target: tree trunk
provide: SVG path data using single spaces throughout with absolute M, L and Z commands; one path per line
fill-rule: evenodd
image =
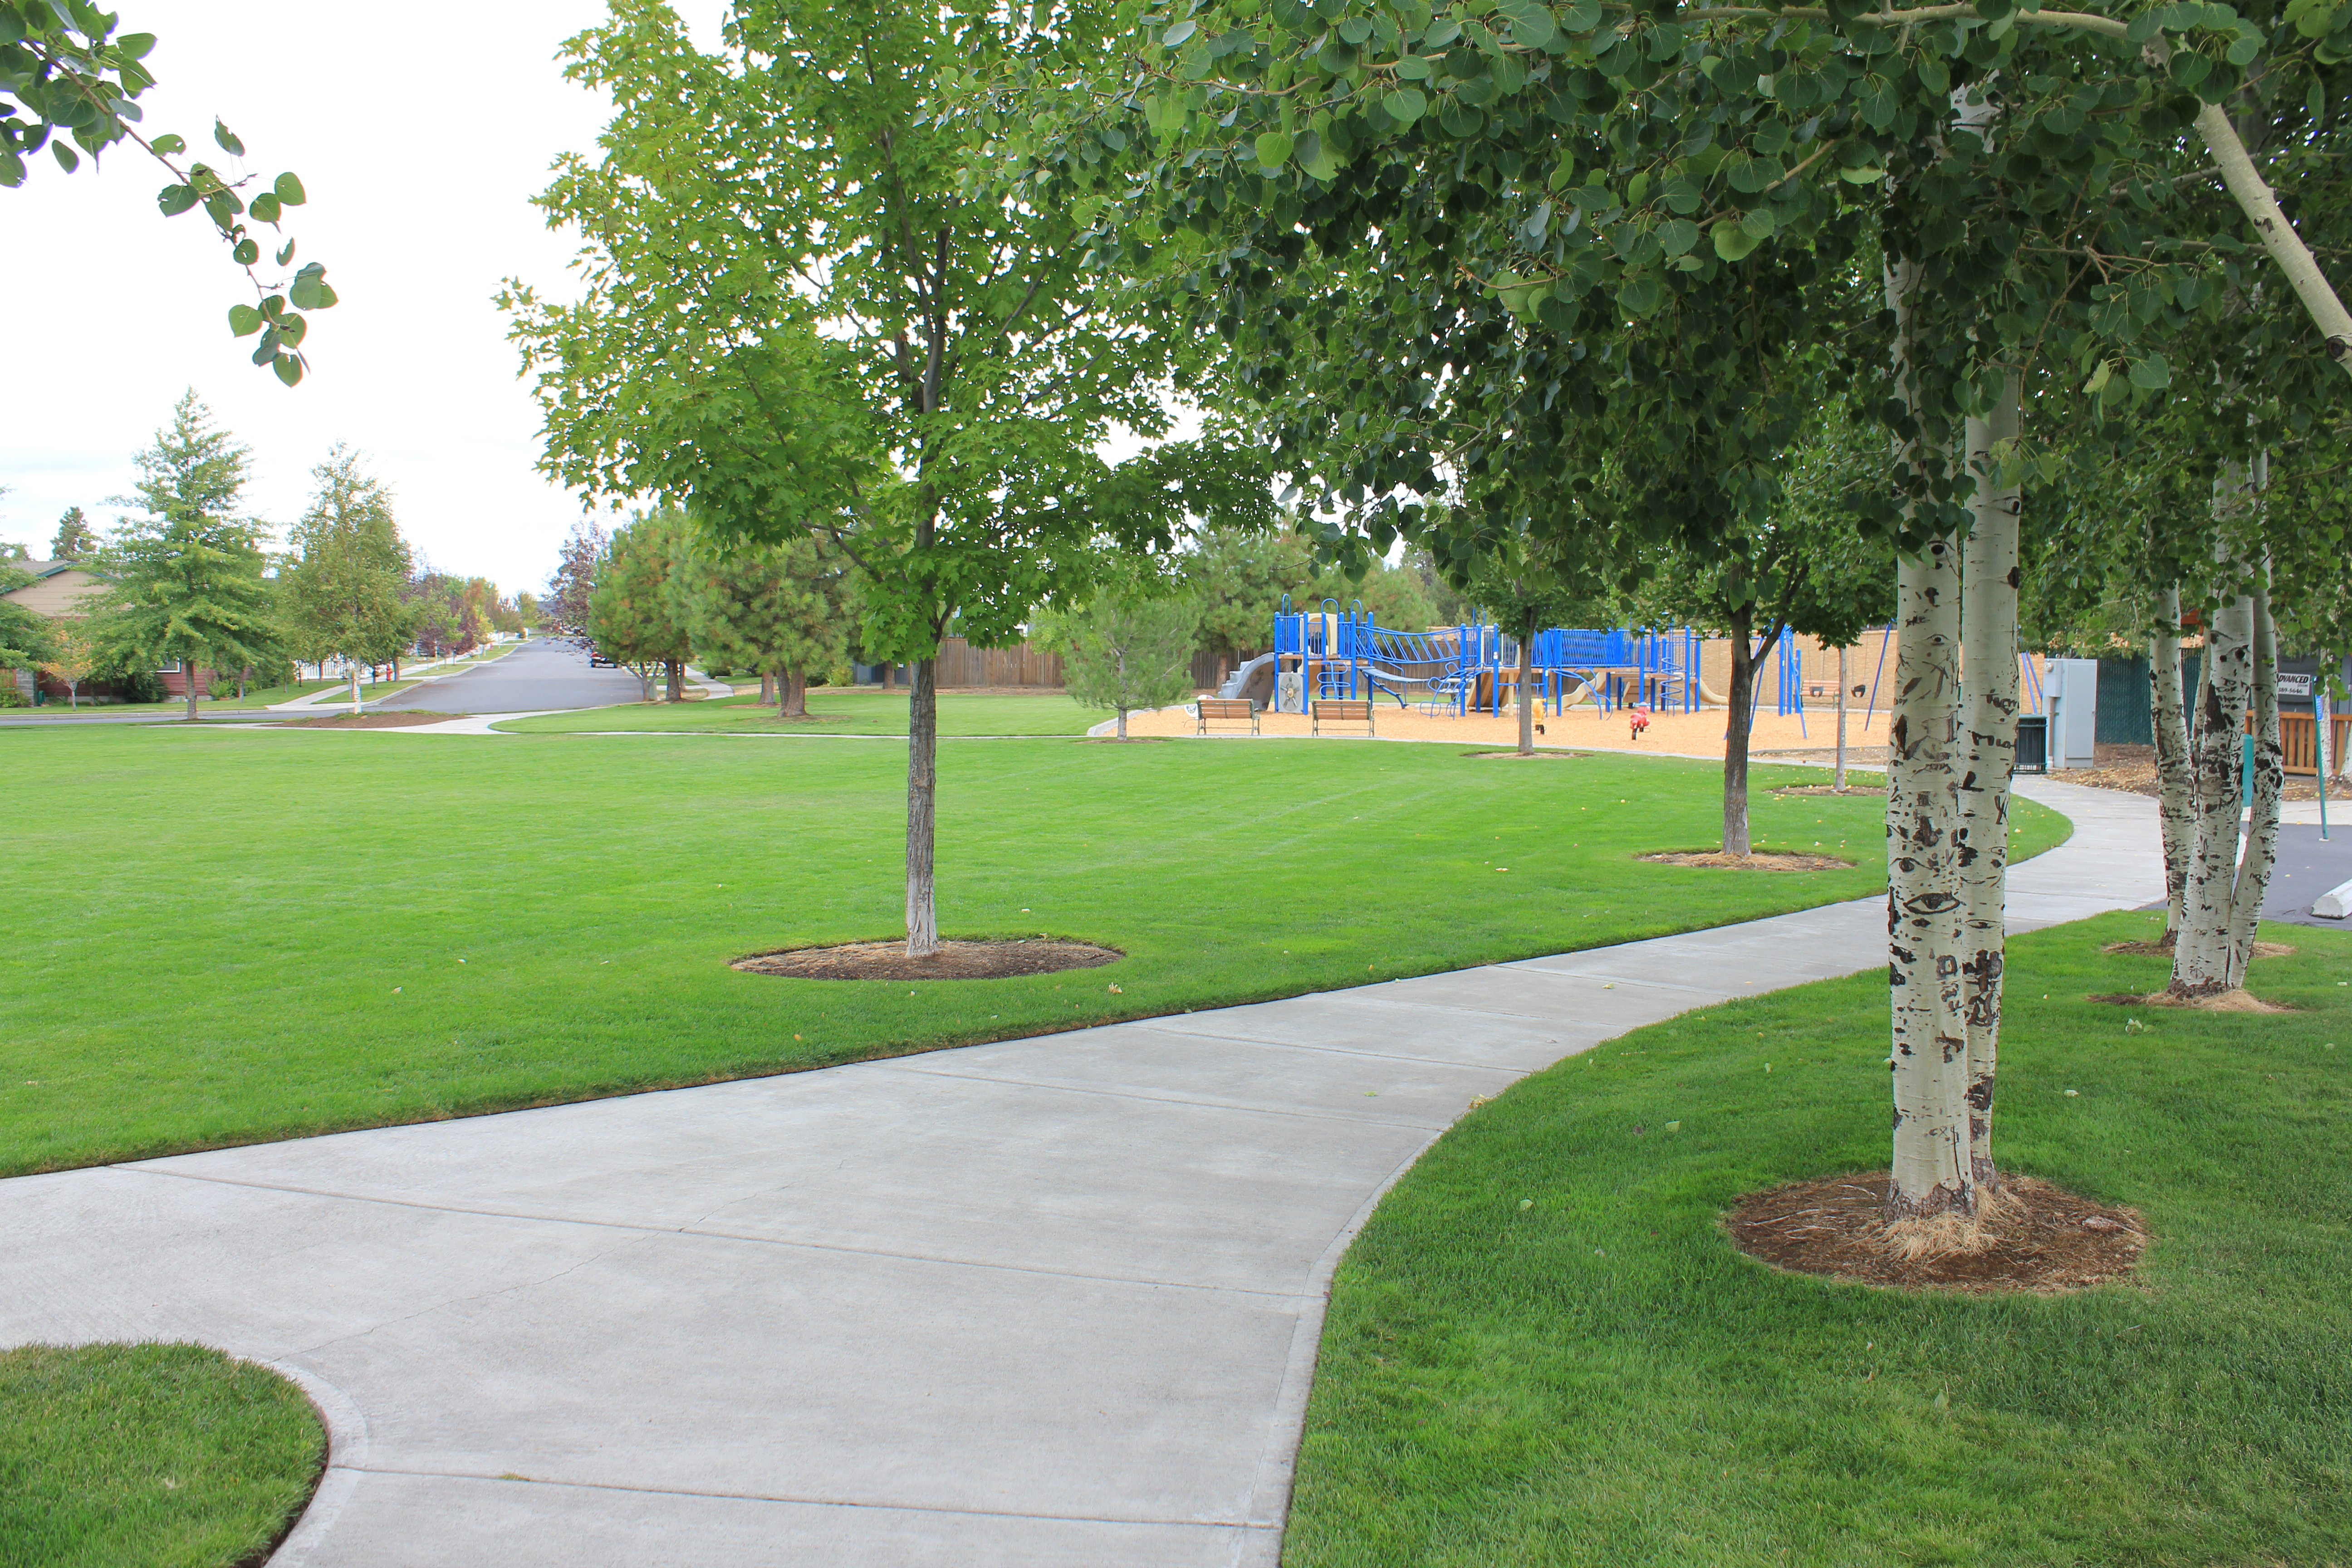
M 1117 709 L 1117 739 L 1124 742 L 1128 738 L 1128 717 L 1129 710 L 1124 707 Z
M 2157 627 L 2150 640 L 2151 701 L 2159 805 L 2159 820 L 2167 887 L 2167 913 L 2164 946 L 2175 946 L 2183 922 L 2185 889 L 2194 837 L 2191 773 L 2182 678 L 2179 590 L 2174 584 L 2158 594 Z
M 934 893 L 934 829 L 935 826 L 937 726 L 935 657 L 926 657 L 913 664 L 911 676 L 906 872 L 907 953 L 917 958 L 938 951 L 939 944 Z
M 2268 592 L 2268 565 L 2265 562 L 2252 597 L 2252 775 L 2244 847 L 2236 869 L 2231 902 L 2228 983 L 2232 988 L 2244 984 L 2262 909 L 2275 863 L 2284 773 L 2276 682 L 2277 643 Z
M 1530 629 L 1523 628 L 1517 681 L 1517 704 L 1518 753 L 1523 756 L 1533 756 L 1534 704 L 1531 700 L 1532 665 L 1532 634 Z
M 185 717 L 190 721 L 197 721 L 198 715 L 199 670 L 193 658 L 182 660 L 184 676 Z
M 776 676 L 772 672 L 762 672 L 761 678 L 760 703 L 763 706 L 779 700 L 776 689 Z
M 2192 844 L 2183 893 L 2182 924 L 2176 942 L 2170 991 L 2185 997 L 2214 994 L 2231 987 L 2231 930 L 2239 850 L 2243 729 L 2252 697 L 2253 611 L 2251 599 L 2241 595 L 2210 618 L 2189 752 L 2192 773 Z M 2242 471 L 2233 465 L 2224 483 L 2242 482 Z
M 358 715 L 362 710 L 360 673 L 357 665 L 352 665 L 349 669 L 350 684 L 350 702 L 352 714 Z
M 1891 1220 L 1976 1209 L 1967 1098 L 1968 1043 L 1958 973 L 1963 940 L 1957 838 L 1956 732 L 1959 715 L 1958 547 L 1948 535 L 1899 560 L 1895 689 L 1890 718 L 1887 816 L 1894 1123 L 1892 1180 L 1885 1209 Z
M 1848 648 L 1842 647 L 1838 648 L 1835 765 L 1833 778 L 1833 793 L 1843 795 L 1848 788 L 1846 762 L 1847 723 Z
M 251 672 L 250 667 L 243 667 L 239 669 L 236 684 L 236 698 L 241 704 L 244 700 L 247 693 L 247 679 Z
M 885 690 L 895 689 L 895 671 L 891 661 L 886 658 L 881 665 L 881 685 Z
M 663 661 L 665 672 L 665 702 L 676 703 L 683 700 L 682 687 L 682 661 L 676 658 L 667 658 Z
M 806 677 L 803 672 L 787 669 L 779 679 L 779 717 L 786 719 L 804 719 L 808 716 L 805 702 Z
M 1722 853 L 1745 857 L 1750 853 L 1750 830 L 1748 817 L 1748 746 L 1752 722 L 1754 661 L 1749 641 L 1752 628 L 1752 606 L 1743 605 L 1734 612 L 1729 620 L 1731 664 L 1722 794 Z
M 1961 646 L 1968 740 L 1958 798 L 1963 938 L 1961 967 L 1971 1175 L 1980 1195 L 1998 1189 L 1991 1131 L 2005 963 L 2005 904 L 2010 793 L 2014 764 L 2018 690 L 2017 629 L 2021 489 L 2000 482 L 1997 450 L 2018 436 L 2020 386 L 2012 375 L 1990 419 L 1966 421 L 1967 445 L 1977 474 L 1972 528 L 1965 549 Z

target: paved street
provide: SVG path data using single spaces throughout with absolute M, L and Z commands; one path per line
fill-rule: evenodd
M 275 1564 L 348 1568 L 489 1563 L 521 1568 L 827 1564 L 834 1568 L 1229 1568 L 1275 1564 L 1331 1270 L 1380 1194 L 1477 1098 L 1629 1029 L 1716 1002 L 1884 964 L 1884 903 L 1876 898 L 1664 939 L 1290 999 L 739 1082 L 0 1181 L 0 1342 L 194 1339 L 279 1366 L 309 1386 L 332 1429 L 327 1479 Z M 2073 818 L 2073 837 L 2011 873 L 2013 930 L 2144 904 L 2162 889 L 2153 800 L 2027 779 L 2020 788 Z
M 635 676 L 625 669 L 590 668 L 587 653 L 566 643 L 532 637 L 500 658 L 446 679 L 428 678 L 408 690 L 369 706 L 372 710 L 417 710 L 460 714 L 531 711 L 582 708 L 639 700 L 643 692 Z

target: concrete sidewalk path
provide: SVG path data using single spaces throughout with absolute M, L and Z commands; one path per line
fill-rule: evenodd
M 1125 1568 L 1275 1563 L 1330 1271 L 1379 1195 L 1475 1098 L 1617 1034 L 1693 1007 L 1881 964 L 1884 906 L 1873 900 L 1639 943 L 1251 1005 L 748 1081 L 0 1182 L 0 1342 L 196 1339 L 289 1370 L 330 1415 L 332 1460 L 318 1498 L 275 1562 L 339 1567 L 490 1563 L 519 1568 L 671 1564 Z M 2147 903 L 2162 890 L 2152 801 L 2029 781 L 2076 823 L 2074 839 L 2013 873 L 2013 916 L 2021 927 Z

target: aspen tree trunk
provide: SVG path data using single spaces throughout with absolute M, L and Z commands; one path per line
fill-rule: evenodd
M 937 952 L 939 944 L 934 893 L 934 839 L 936 798 L 937 713 L 935 658 L 926 657 L 913 664 L 911 674 L 906 874 L 907 954 L 916 958 Z
M 1728 617 L 1731 665 L 1728 689 L 1722 804 L 1722 853 L 1744 857 L 1752 852 L 1748 815 L 1748 747 L 1752 723 L 1754 662 L 1750 643 L 1753 605 L 1742 605 Z
M 2251 597 L 2253 747 L 2252 791 L 2243 851 L 2236 867 L 2230 914 L 2227 981 L 2231 988 L 2244 984 L 2261 911 L 2275 863 L 2284 773 L 2276 682 L 2277 644 L 2268 590 L 2268 566 L 2266 562 Z
M 2190 747 L 2192 847 L 2184 885 L 2182 923 L 2176 943 L 2170 991 L 2182 995 L 2209 994 L 2231 988 L 2230 927 L 2238 852 L 2240 813 L 2241 739 L 2251 694 L 2252 610 L 2250 600 L 2241 596 L 2210 619 Z
M 2175 945 L 2183 922 L 2185 886 L 2193 841 L 2192 782 L 2182 679 L 2179 590 L 2173 584 L 2157 596 L 2158 627 L 2150 640 L 2151 701 L 2159 804 L 2159 819 L 2167 887 L 2167 912 L 2164 945 Z
M 1117 709 L 1117 739 L 1124 742 L 1128 738 L 1128 717 L 1129 710 L 1123 706 Z
M 1966 443 L 1977 474 L 1971 532 L 1965 547 L 1961 644 L 1967 739 L 1958 803 L 1964 946 L 1961 966 L 1967 1049 L 1970 1169 L 1980 1196 L 1998 1188 L 1991 1130 L 2005 963 L 2005 900 L 2011 778 L 2014 763 L 2018 692 L 2017 626 L 2021 489 L 1998 477 L 1999 448 L 2018 437 L 2020 386 L 2012 375 L 1990 418 L 1966 421 Z
M 1948 535 L 1898 561 L 1895 689 L 1890 723 L 1888 816 L 1890 973 L 1895 1114 L 1893 1174 L 1885 1210 L 1891 1219 L 1975 1211 L 1976 1195 L 1969 1132 L 1968 1035 L 1962 1007 L 1959 961 L 1963 942 L 1958 842 L 1958 546 Z
M 1848 649 L 1842 646 L 1837 651 L 1838 658 L 1837 728 L 1833 792 L 1842 795 L 1847 791 L 1846 763 L 1847 722 Z
M 352 714 L 358 715 L 362 710 L 362 703 L 359 673 L 358 668 L 354 665 L 350 668 L 350 703 Z

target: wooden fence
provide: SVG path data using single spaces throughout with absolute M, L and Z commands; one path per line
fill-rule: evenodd
M 2315 776 L 2317 773 L 2315 716 L 2310 712 L 2284 711 L 2279 714 L 2284 772 L 2290 775 Z M 2330 765 L 2333 771 L 2342 773 L 2346 764 L 2345 746 L 2352 735 L 2352 716 L 2331 716 Z
M 972 647 L 961 637 L 949 637 L 941 640 L 937 661 L 937 684 L 941 688 L 1004 687 L 1029 687 L 1057 689 L 1065 686 L 1061 657 L 1026 644 L 997 648 Z

